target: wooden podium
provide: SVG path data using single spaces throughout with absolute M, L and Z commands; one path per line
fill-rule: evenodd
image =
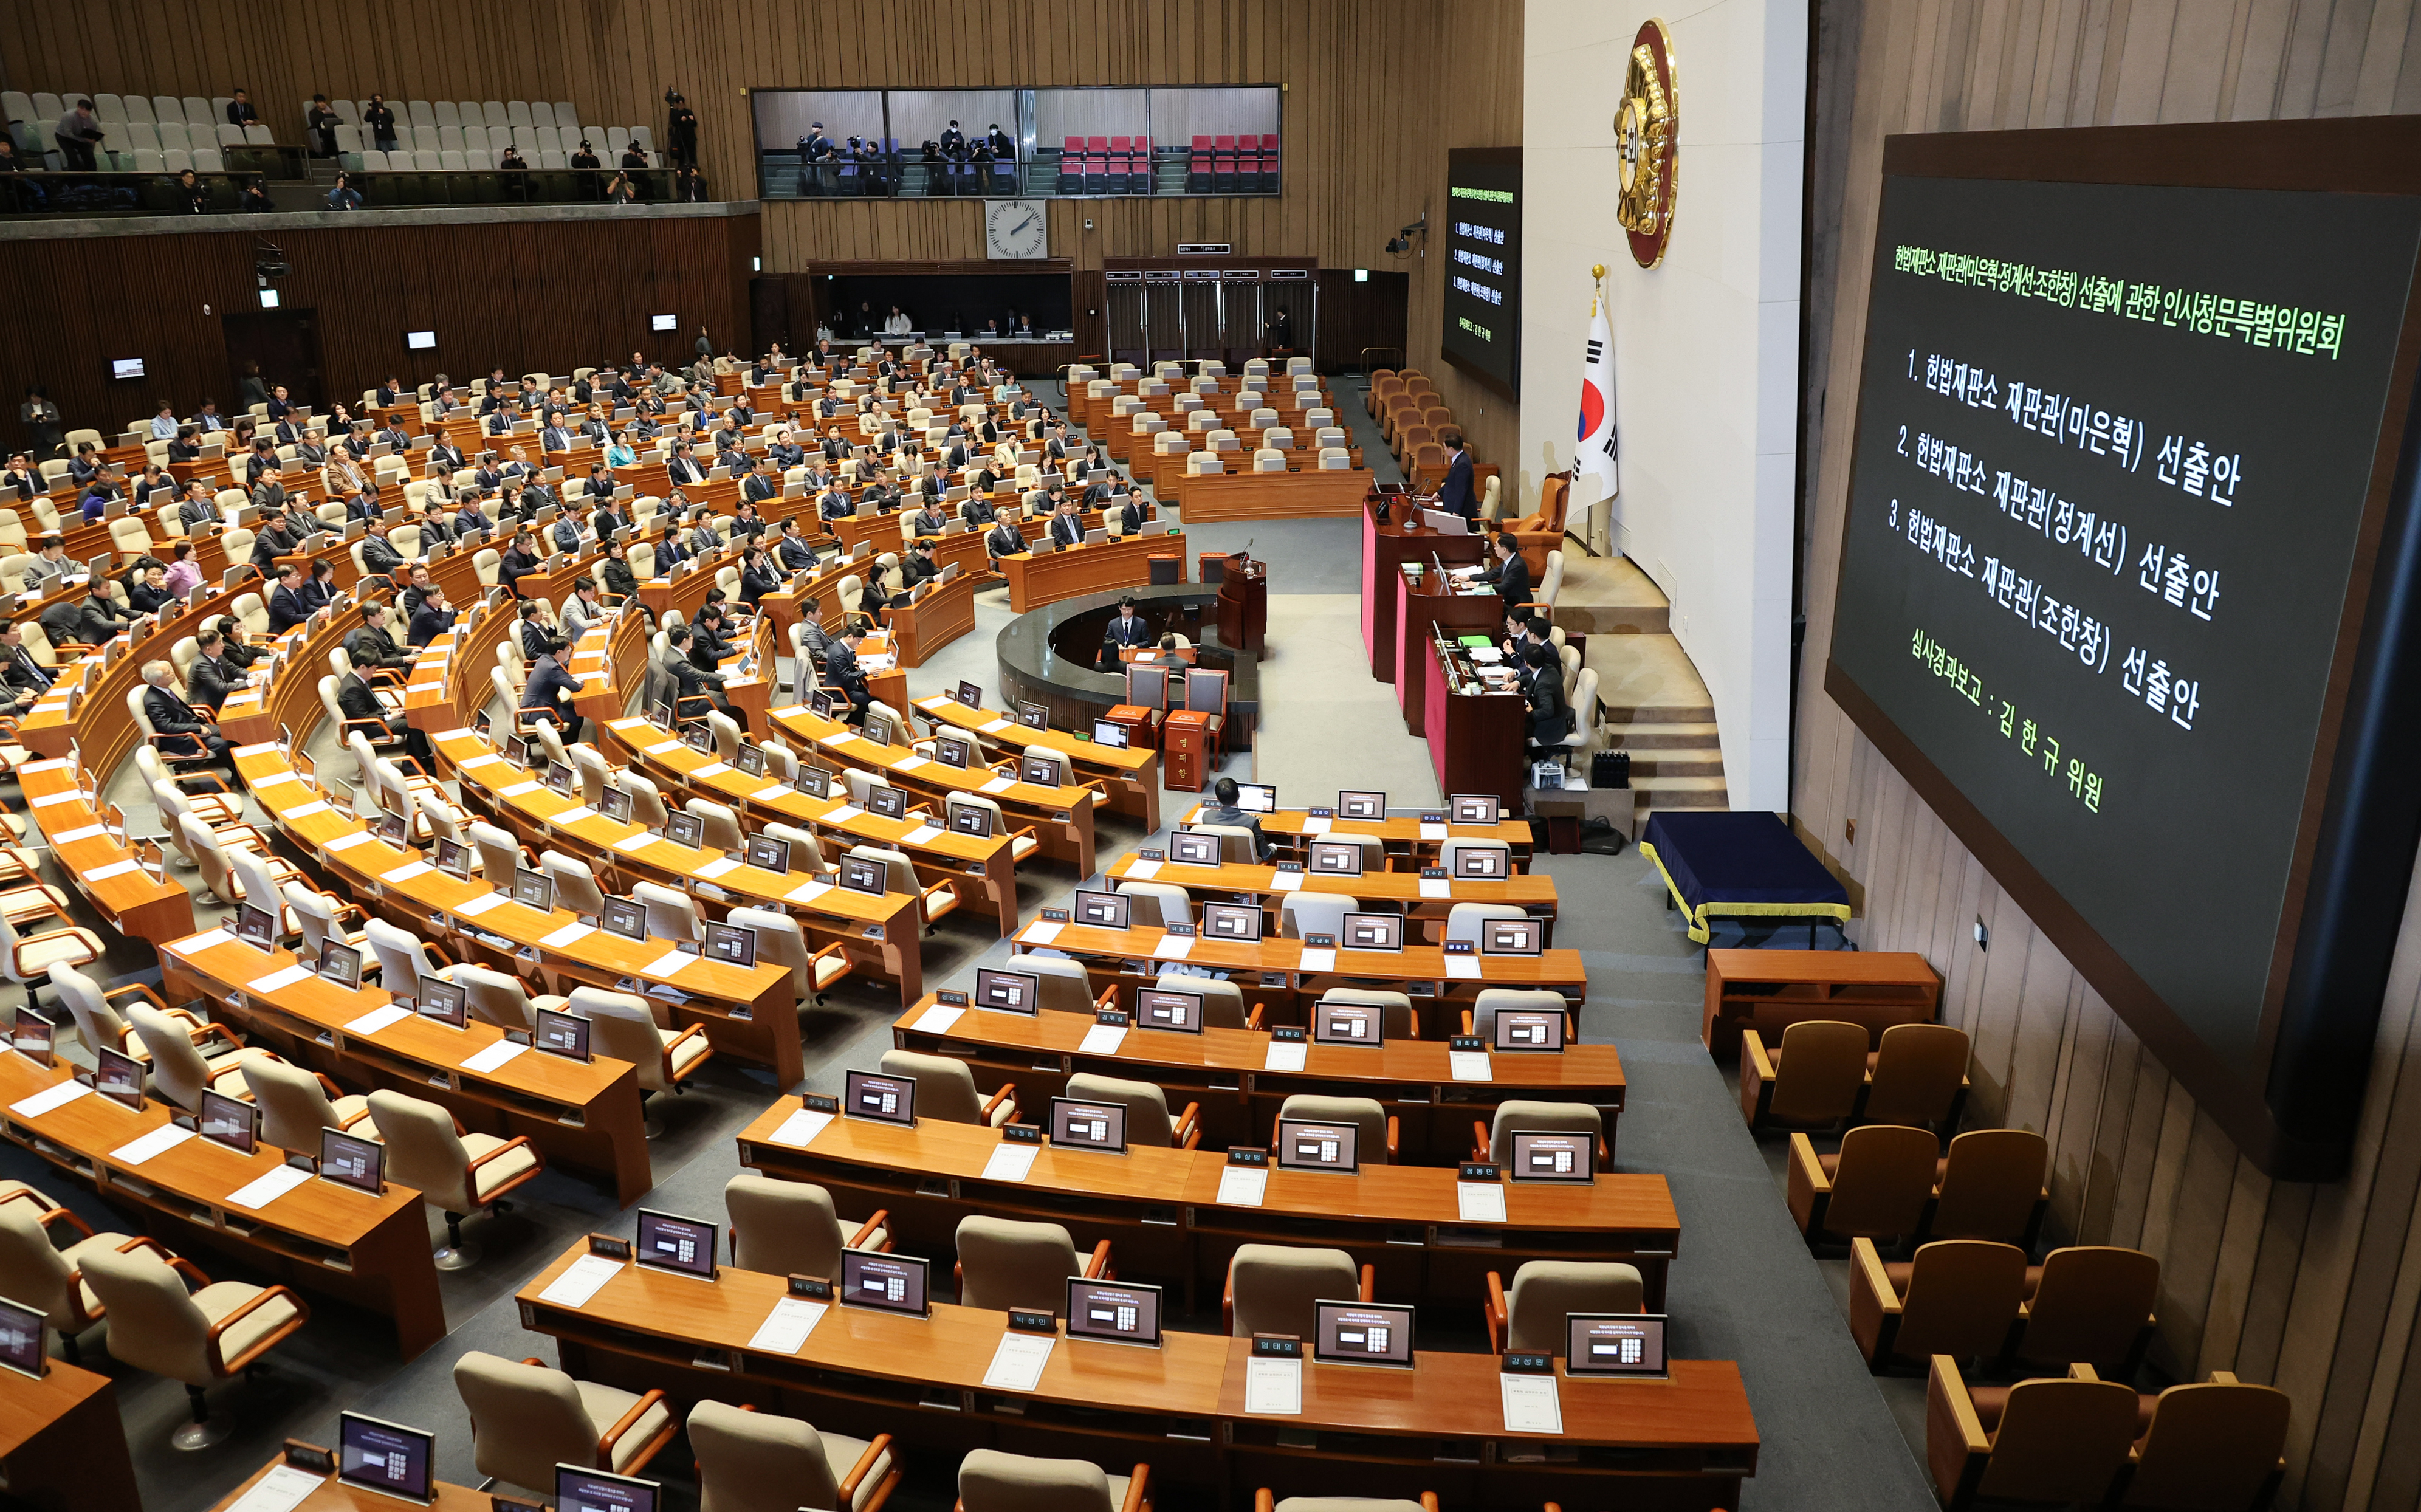
M 1168 712 L 1162 724 L 1164 785 L 1171 790 L 1199 792 L 1205 787 L 1211 742 L 1208 714 L 1191 709 Z
M 1240 553 L 1228 557 L 1218 595 L 1218 628 L 1222 642 L 1230 648 L 1258 653 L 1263 649 L 1266 632 L 1267 599 L 1266 567 Z

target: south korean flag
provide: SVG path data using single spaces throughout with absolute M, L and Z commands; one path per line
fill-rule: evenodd
M 1611 328 L 1602 300 L 1593 300 L 1591 330 L 1585 346 L 1576 448 L 1573 462 L 1572 509 L 1584 511 L 1616 496 L 1618 489 L 1617 459 L 1618 451 Z M 1594 477 L 1599 487 L 1593 492 L 1582 480 Z

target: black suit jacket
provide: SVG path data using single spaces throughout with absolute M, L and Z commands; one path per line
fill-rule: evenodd
M 1501 566 L 1496 580 L 1499 592 L 1507 612 L 1532 601 L 1533 589 L 1526 563 L 1517 552 Z
M 1048 533 L 1051 539 L 1062 546 L 1081 544 L 1085 535 L 1085 527 L 1081 517 L 1054 514 L 1051 518 Z
M 1153 638 L 1145 616 L 1139 614 L 1130 619 L 1115 614 L 1108 620 L 1104 633 L 1104 646 L 1108 647 L 1140 647 L 1150 644 Z
M 1469 452 L 1466 450 L 1455 456 L 1438 495 L 1437 507 L 1443 511 L 1455 513 L 1466 519 L 1475 518 L 1476 510 L 1476 500 L 1473 485 L 1473 466 Z
M 236 669 L 213 658 L 197 656 L 190 667 L 187 700 L 195 705 L 205 705 L 214 709 L 221 708 L 241 677 Z
M 144 699 L 145 710 L 156 734 L 197 734 L 209 733 L 211 728 L 185 699 L 170 690 L 152 686 L 147 688 Z
M 47 691 L 55 679 L 55 674 L 36 661 L 30 650 L 21 646 L 0 668 L 0 674 L 8 687 L 39 694 Z
M 312 611 L 296 589 L 280 585 L 272 591 L 267 604 L 270 634 L 279 634 L 308 618 Z
M 988 553 L 996 557 L 1023 553 L 1028 549 L 1023 534 L 1013 522 L 1000 520 L 986 536 L 985 542 Z

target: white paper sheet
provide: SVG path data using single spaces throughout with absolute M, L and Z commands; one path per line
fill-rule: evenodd
M 1493 1080 L 1490 1055 L 1485 1052 L 1455 1052 L 1449 1051 L 1449 1065 L 1452 1081 L 1484 1083 Z
M 929 764 L 926 757 L 913 754 L 908 756 L 900 758 L 893 763 L 893 770 L 898 772 L 913 772 L 926 765 Z
M 105 825 L 95 823 L 52 835 L 54 844 L 68 844 L 96 837 L 107 833 Z
M 402 883 L 432 872 L 435 868 L 426 862 L 414 861 L 387 873 L 382 874 L 382 881 L 391 883 Z
M 133 872 L 141 867 L 141 861 L 131 859 L 80 873 L 81 877 L 86 881 L 103 880 Z
M 718 759 L 708 762 L 694 770 L 690 775 L 695 778 L 702 778 L 719 775 L 734 769 Z
M 1333 827 L 1334 819 L 1327 817 L 1307 817 L 1303 825 L 1303 833 L 1315 835 L 1328 834 Z
M 1135 862 L 1129 866 L 1124 874 L 1126 880 L 1133 881 L 1138 880 L 1148 881 L 1157 876 L 1161 870 L 1164 863 L 1157 861 L 1144 860 Z
M 247 990 L 259 993 L 273 993 L 294 984 L 309 979 L 315 974 L 308 967 L 296 964 L 247 983 Z
M 792 1147 L 805 1147 L 822 1130 L 833 1122 L 836 1115 L 830 1113 L 802 1108 L 794 1112 L 769 1136 L 771 1142 Z
M 1444 898 L 1451 896 L 1451 882 L 1449 879 L 1440 878 L 1422 878 L 1419 881 L 1419 896 L 1424 898 Z
M 929 843 L 945 833 L 940 827 L 929 823 L 920 825 L 900 837 L 899 843 L 908 846 L 921 846 Z
M 1332 948 L 1320 948 L 1301 950 L 1298 967 L 1299 971 L 1309 973 L 1320 973 L 1333 972 L 1335 967 L 1336 952 Z
M 826 893 L 832 891 L 832 884 L 817 881 L 807 881 L 785 896 L 788 901 L 804 904 L 813 902 Z
M 995 718 L 976 727 L 978 733 L 987 734 L 995 734 L 1013 727 L 1015 722 L 1007 718 Z
M 1007 790 L 1015 785 L 1015 778 L 997 776 L 982 785 L 978 791 L 987 794 L 995 794 Z
M 1054 941 L 1065 927 L 1063 923 L 1056 921 L 1042 921 L 1028 926 L 1019 938 L 1020 943 L 1029 944 L 1046 944 Z
M 624 837 L 613 843 L 613 849 L 620 853 L 633 854 L 644 850 L 654 843 L 658 837 L 648 831 L 643 830 L 637 833 Z
M 281 1163 L 224 1198 L 228 1205 L 257 1210 L 311 1179 L 311 1172 Z
M 740 868 L 743 863 L 735 857 L 724 856 L 695 867 L 691 875 L 701 880 L 713 881 Z
M 541 781 L 531 780 L 502 788 L 499 796 L 509 798 L 522 796 L 545 789 Z
M 844 823 L 860 816 L 867 811 L 851 803 L 844 803 L 822 816 L 822 822 L 836 824 Z
M 1004 1334 L 981 1383 L 990 1388 L 1026 1392 L 1035 1390 L 1056 1342 L 1056 1336 L 1013 1333 Z
M 1124 1027 L 1096 1023 L 1088 1027 L 1078 1048 L 1078 1053 L 1104 1055 L 1116 1054 L 1129 1031 Z
M 332 851 L 343 851 L 372 841 L 376 837 L 366 829 L 331 838 L 325 842 L 325 848 Z
M 569 946 L 595 931 L 592 927 L 575 922 L 564 926 L 543 937 L 539 943 L 543 946 L 553 949 L 560 949 Z
M 311 816 L 329 809 L 329 805 L 324 800 L 314 800 L 286 811 L 283 816 L 286 819 L 294 819 Z
M 1183 960 L 1189 957 L 1197 937 L 1164 935 L 1152 952 L 1152 959 L 1164 960 Z
M 109 1152 L 110 1160 L 123 1164 L 138 1165 L 195 1137 L 195 1131 L 171 1124 L 160 1127 Z
M 505 894 L 493 890 L 452 906 L 450 912 L 461 917 L 477 917 L 509 900 Z
M 676 976 L 688 965 L 700 959 L 699 956 L 674 950 L 641 967 L 640 971 L 643 974 L 667 980 Z
M 1029 1174 L 1041 1147 L 1035 1145 L 1004 1143 L 994 1147 L 981 1174 L 984 1179 L 1007 1182 L 1023 1182 Z
M 1267 1182 L 1268 1171 L 1263 1167 L 1228 1166 L 1224 1169 L 1216 1201 L 1222 1205 L 1258 1208 L 1262 1203 Z
M 83 1083 L 70 1080 L 62 1082 L 11 1104 L 8 1111 L 14 1115 L 26 1118 L 39 1117 L 91 1092 L 92 1088 Z
M 830 1307 L 828 1302 L 803 1298 L 786 1297 L 777 1301 L 747 1345 L 749 1350 L 788 1355 L 795 1355 Z
M 966 1010 L 961 1005 L 937 1004 L 927 1008 L 911 1027 L 916 1031 L 933 1033 L 944 1033 L 952 1027 Z
M 461 1068 L 482 1074 L 492 1073 L 531 1049 L 529 1045 L 500 1039 L 460 1063 Z
M 1448 826 L 1442 823 L 1422 822 L 1419 827 L 1419 838 L 1426 840 L 1444 840 L 1448 838 Z
M 71 788 L 64 791 L 38 796 L 28 800 L 28 806 L 38 808 L 51 806 L 83 798 L 80 789 Z
M 1245 1411 L 1257 1415 L 1300 1415 L 1301 1411 L 1302 1360 L 1252 1358 L 1247 1361 L 1245 1390 Z
M 505 764 L 505 758 L 492 752 L 474 756 L 458 763 L 462 769 L 476 769 L 492 764 Z
M 584 803 L 550 816 L 549 822 L 559 825 L 569 825 L 595 817 L 597 811 Z
M 1502 1374 L 1500 1380 L 1505 1431 L 1552 1435 L 1563 1434 L 1557 1381 L 1554 1376 Z
M 1493 1183 L 1458 1181 L 1457 1186 L 1459 1219 L 1465 1223 L 1502 1223 L 1506 1221 L 1506 1203 L 1504 1187 Z
M 240 1499 L 227 1508 L 226 1512 L 290 1512 L 328 1479 L 281 1463 L 275 1467 Z
M 1301 889 L 1305 879 L 1305 873 L 1296 872 L 1273 872 L 1271 881 L 1271 891 L 1274 893 L 1289 893 Z
M 250 786 L 256 789 L 301 780 L 298 774 L 290 771 L 280 771 L 252 780 Z
M 1300 1072 L 1305 1068 L 1308 1045 L 1302 1041 L 1282 1042 L 1273 1040 L 1267 1046 L 1264 1068 L 1265 1071 L 1287 1072 Z
M 234 937 L 231 932 L 224 928 L 214 928 L 172 943 L 172 948 L 182 952 L 196 953 L 232 941 Z
M 602 1286 L 623 1269 L 623 1262 L 595 1255 L 587 1255 L 579 1258 L 540 1293 L 540 1300 L 575 1309 L 584 1306 Z
M 654 755 L 663 755 L 681 748 L 681 742 L 677 740 L 664 740 L 643 747 L 646 754 Z
M 1448 979 L 1460 979 L 1477 980 L 1483 976 L 1483 964 L 1478 957 L 1459 955 L 1445 957 L 1445 974 Z
M 412 1016 L 412 1010 L 400 1005 L 391 1004 L 364 1014 L 343 1025 L 348 1033 L 365 1036 L 373 1035 L 383 1029 Z

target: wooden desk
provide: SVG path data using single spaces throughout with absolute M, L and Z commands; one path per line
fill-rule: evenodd
M 964 571 L 947 582 L 932 584 L 913 604 L 895 605 L 886 612 L 886 623 L 898 647 L 898 663 L 902 668 L 919 668 L 943 647 L 975 628 L 973 596 L 979 585 L 989 585 L 989 581 Z
M 1398 608 L 1394 586 L 1405 561 L 1430 562 L 1433 553 L 1450 566 L 1475 564 L 1482 558 L 1485 538 L 1477 535 L 1449 536 L 1431 530 L 1410 528 L 1396 517 L 1404 508 L 1400 502 L 1382 524 L 1376 502 L 1364 507 L 1362 522 L 1362 629 L 1372 677 L 1382 682 L 1397 681 L 1398 632 L 1396 621 Z
M 52 847 L 56 862 L 95 912 L 127 937 L 157 941 L 193 932 L 193 894 L 180 883 L 164 877 L 155 879 L 129 850 L 104 829 L 89 795 L 80 787 L 64 758 L 29 763 L 18 769 L 22 793 L 30 814 Z
M 1477 1301 L 1491 1269 L 1507 1273 L 1525 1259 L 1615 1260 L 1639 1267 L 1649 1310 L 1660 1310 L 1681 1227 L 1663 1175 L 1604 1172 L 1588 1187 L 1505 1184 L 1506 1220 L 1467 1225 L 1460 1219 L 1455 1169 L 1367 1163 L 1354 1175 L 1270 1169 L 1260 1207 L 1224 1207 L 1217 1201 L 1226 1157 L 1218 1151 L 1132 1146 L 1124 1156 L 1043 1146 L 1020 1182 L 986 1177 L 987 1162 L 1003 1141 L 998 1129 L 925 1119 L 913 1129 L 841 1116 L 825 1125 L 804 1148 L 773 1139 L 801 1102 L 786 1096 L 739 1134 L 742 1166 L 825 1185 L 848 1210 L 888 1208 L 890 1232 L 910 1253 L 947 1256 L 961 1218 L 976 1214 L 1059 1222 L 1068 1225 L 1082 1249 L 1113 1238 L 1120 1275 L 1167 1277 L 1215 1295 L 1236 1246 L 1250 1242 L 1335 1246 L 1376 1266 L 1381 1297 Z
M 1408 734 L 1426 738 L 1429 679 L 1423 675 L 1427 646 L 1437 632 L 1457 636 L 1469 633 L 1501 637 L 1505 615 L 1501 598 L 1492 592 L 1471 595 L 1452 593 L 1434 570 L 1423 573 L 1418 580 L 1399 569 L 1394 582 L 1396 637 L 1393 678 Z
M 1306 1044 L 1303 1071 L 1268 1070 L 1272 1036 L 1261 1030 L 1208 1029 L 1199 1034 L 1132 1029 L 1113 1054 L 1086 1053 L 1081 1045 L 1093 1021 L 1089 1015 L 1050 1012 L 1024 1016 L 969 1007 L 956 1015 L 929 997 L 894 1022 L 896 1047 L 965 1059 L 986 1093 L 1015 1082 L 1022 1109 L 1040 1110 L 1079 1071 L 1149 1081 L 1167 1089 L 1172 1110 L 1198 1101 L 1206 1148 L 1267 1143 L 1284 1099 L 1301 1094 L 1374 1098 L 1399 1118 L 1399 1161 L 1442 1165 L 1469 1156 L 1474 1121 L 1488 1122 L 1500 1100 L 1583 1101 L 1601 1110 L 1610 1154 L 1627 1087 L 1618 1054 L 1612 1044 L 1570 1044 L 1562 1054 L 1492 1054 L 1488 1083 L 1455 1082 L 1445 1042 L 1397 1039 L 1370 1048 Z
M 1375 480 L 1373 473 L 1357 469 L 1320 470 L 1315 463 L 1302 471 L 1273 473 L 1241 471 L 1201 475 L 1189 475 L 1174 487 L 1177 501 L 1188 524 L 1238 521 L 1348 518 L 1357 513 Z M 1250 467 L 1253 454 L 1248 450 L 1236 454 L 1243 459 L 1241 466 Z
M 946 725 L 972 736 L 988 758 L 995 749 L 1013 755 L 1031 749 L 1049 751 L 1068 758 L 1076 772 L 1088 780 L 1098 779 L 1109 796 L 1109 808 L 1136 818 L 1148 834 L 1160 829 L 1160 756 L 1157 750 L 1106 746 L 1056 729 L 1034 730 L 992 710 L 967 707 L 948 694 L 915 700 L 914 708 L 938 725 Z
M 410 1360 L 445 1335 L 445 1324 L 421 1193 L 392 1184 L 379 1197 L 313 1178 L 257 1210 L 231 1206 L 226 1197 L 282 1164 L 283 1153 L 263 1146 L 251 1158 L 198 1138 L 185 1141 L 138 1165 L 121 1162 L 112 1152 L 170 1121 L 171 1109 L 156 1100 L 136 1111 L 89 1092 L 46 1113 L 29 1116 L 15 1111 L 20 1101 L 70 1078 L 66 1067 L 47 1071 L 14 1054 L 0 1055 L 0 1127 L 8 1138 L 94 1188 L 105 1200 L 143 1210 L 154 1234 L 181 1254 L 196 1243 L 232 1255 L 265 1280 L 339 1299 L 385 1314 L 394 1321 L 400 1355 Z
M 143 1512 L 112 1379 L 52 1359 L 39 1381 L 10 1371 L 0 1371 L 0 1491 L 10 1503 L 48 1512 Z
M 1122 587 L 1146 585 L 1150 582 L 1149 556 L 1175 554 L 1181 565 L 1186 559 L 1186 538 L 1180 532 L 1124 538 L 1096 545 L 1062 549 L 1039 555 L 1024 553 L 1001 558 L 1001 568 L 1010 586 L 1012 610 L 1021 615 L 1039 605 L 1073 597 Z
M 215 929 L 163 945 L 164 996 L 174 1002 L 203 996 L 247 1032 L 248 1040 L 356 1090 L 387 1089 L 439 1102 L 469 1130 L 508 1139 L 527 1134 L 552 1165 L 579 1170 L 605 1180 L 626 1208 L 653 1186 L 635 1069 L 628 1063 L 601 1056 L 586 1064 L 532 1051 L 518 1054 L 492 1072 L 475 1071 L 463 1063 L 504 1038 L 501 1028 L 474 1018 L 459 1030 L 415 1014 L 371 1033 L 355 1032 L 354 1021 L 391 1004 L 390 993 L 376 988 L 344 989 L 315 975 L 265 992 L 253 985 L 299 962 L 284 950 L 264 952 Z
M 1391 817 L 1382 820 L 1348 820 L 1352 832 L 1379 835 L 1386 845 L 1390 858 L 1435 865 L 1444 841 L 1450 838 L 1501 842 L 1508 847 L 1516 871 L 1525 871 L 1532 858 L 1533 834 L 1527 823 L 1517 818 L 1501 820 L 1493 825 L 1425 825 L 1414 817 Z M 1264 834 L 1280 850 L 1299 858 L 1306 852 L 1309 841 L 1330 832 L 1331 819 L 1313 819 L 1306 809 L 1283 809 L 1257 816 Z M 1179 822 L 1190 825 L 1201 822 L 1202 807 L 1197 804 L 1181 816 Z
M 1526 776 L 1527 699 L 1518 692 L 1487 692 L 1466 687 L 1452 674 L 1434 636 L 1425 644 L 1425 731 L 1441 793 L 1493 793 L 1507 811 L 1519 812 Z
M 1444 922 L 1454 904 L 1471 902 L 1518 905 L 1552 924 L 1556 915 L 1557 896 L 1554 879 L 1539 872 L 1516 873 L 1503 880 L 1444 880 L 1445 894 L 1433 896 L 1429 890 L 1439 884 L 1412 871 L 1367 871 L 1354 878 L 1306 872 L 1280 874 L 1273 866 L 1227 863 L 1210 867 L 1171 861 L 1147 863 L 1131 851 L 1108 866 L 1107 875 L 1114 880 L 1146 881 L 1179 886 L 1194 896 L 1217 901 L 1257 900 L 1270 914 L 1277 913 L 1288 892 L 1343 895 L 1362 903 L 1397 905 L 1414 918 Z M 1281 887 L 1281 875 L 1300 884 Z M 1332 834 L 1348 834 L 1357 832 L 1340 828 Z
M 1776 1041 L 1791 1023 L 1814 1020 L 1843 1021 L 1862 1024 L 1879 1048 L 1882 1033 L 1896 1024 L 1934 1022 L 1939 1013 L 1942 979 L 1921 954 L 1904 952 L 1711 949 L 1708 952 L 1701 1038 L 1718 1058 L 1738 1052 L 1742 1029 L 1754 1027 L 1766 1040 Z

